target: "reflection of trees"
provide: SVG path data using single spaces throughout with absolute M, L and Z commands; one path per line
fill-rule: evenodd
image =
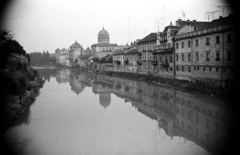
M 40 78 L 44 80 L 44 81 L 48 80 L 49 82 L 50 78 L 51 77 L 56 77 L 57 73 L 57 69 L 49 69 L 45 68 L 43 69 L 38 69 Z
M 16 136 L 16 132 L 14 135 L 5 135 L 4 140 L 3 138 L 2 150 L 5 154 L 9 154 L 20 155 L 26 154 L 26 147 L 31 140 L 30 140 L 27 138 L 21 140 L 17 134 Z

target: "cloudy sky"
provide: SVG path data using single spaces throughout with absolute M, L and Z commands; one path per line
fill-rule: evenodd
M 137 39 L 141 39 L 152 32 L 160 31 L 171 22 L 174 24 L 177 19 L 193 20 L 204 21 L 208 20 L 205 15 L 206 12 L 215 11 L 219 11 L 214 14 L 215 19 L 222 15 L 222 10 L 217 7 L 227 4 L 224 0 L 139 0 L 57 0 L 15 0 L 8 7 L 4 21 L 4 28 L 12 31 L 14 37 L 24 48 L 28 53 L 38 51 L 49 51 L 49 53 L 54 53 L 56 48 L 67 48 L 77 40 L 84 48 L 91 47 L 92 44 L 97 43 L 97 33 L 104 27 L 110 33 L 110 42 L 122 45 L 132 42 Z M 228 6 L 224 11 L 225 16 L 232 12 Z

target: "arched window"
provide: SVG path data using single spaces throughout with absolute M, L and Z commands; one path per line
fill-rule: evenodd
M 165 63 L 169 62 L 168 61 L 168 57 L 166 55 L 165 57 Z
M 172 56 L 170 56 L 170 63 L 172 63 L 173 59 L 172 61 Z

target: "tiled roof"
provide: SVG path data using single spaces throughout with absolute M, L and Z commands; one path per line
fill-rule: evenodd
M 117 50 L 113 55 L 112 53 L 113 56 L 118 55 L 125 55 L 125 52 L 122 50 Z
M 170 26 L 166 26 L 163 32 L 166 32 L 169 28 L 172 29 L 179 29 L 180 27 L 180 26 L 168 25 Z
M 157 33 L 150 33 L 150 34 L 141 40 L 136 44 L 139 44 L 149 42 L 156 41 L 157 39 Z
M 131 54 L 138 54 L 140 52 L 136 49 L 131 49 L 127 51 L 126 54 L 126 55 Z
M 180 26 L 181 27 L 186 25 L 189 24 L 193 26 L 198 28 L 199 29 L 204 29 L 207 25 L 209 22 L 205 22 L 191 21 L 177 21 L 177 22 Z
M 100 47 L 113 46 L 117 46 L 117 44 L 107 43 L 96 43 L 98 44 L 93 44 L 91 47 L 95 46 Z
M 209 23 L 207 27 L 210 28 L 210 27 L 214 27 L 223 25 L 228 24 L 233 24 L 235 20 L 235 16 L 234 15 L 230 15 L 230 16 L 218 19 L 213 20 L 210 22 Z
M 79 57 L 81 58 L 79 59 L 87 59 L 92 55 L 83 55 Z

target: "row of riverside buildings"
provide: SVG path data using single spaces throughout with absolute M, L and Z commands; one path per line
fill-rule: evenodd
M 119 46 L 116 44 L 109 44 L 109 33 L 103 28 L 98 35 L 98 44 L 92 45 L 90 52 L 87 54 L 82 54 L 78 56 L 78 62 L 81 67 L 87 67 L 92 63 L 97 63 L 92 60 L 96 57 L 102 58 L 111 55 L 113 60 L 112 67 L 107 69 L 112 71 L 129 72 L 144 74 L 174 79 L 186 80 L 195 82 L 197 81 L 220 84 L 223 81 L 234 81 L 236 71 L 235 60 L 236 56 L 235 45 L 235 15 L 230 14 L 226 17 L 220 17 L 210 22 L 202 22 L 194 20 L 184 20 L 178 19 L 174 26 L 171 21 L 170 25 L 166 26 L 162 32 L 151 33 L 142 39 L 138 39 L 129 45 L 123 46 Z M 72 63 L 77 60 L 73 59 Z M 85 60 L 81 59 L 82 56 Z

